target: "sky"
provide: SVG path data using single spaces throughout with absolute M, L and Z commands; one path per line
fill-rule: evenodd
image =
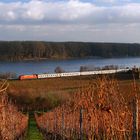
M 53 41 L 72 41 L 95 42 L 109 42 L 132 43 L 140 43 L 140 0 L 0 0 L 0 40 L 12 41 L 15 40 L 30 40 Z

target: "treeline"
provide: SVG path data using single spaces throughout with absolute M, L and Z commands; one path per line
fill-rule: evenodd
M 133 57 L 140 56 L 140 44 L 135 44 L 115 43 L 100 43 L 80 42 L 53 42 L 33 41 L 11 41 L 9 42 L 5 41 L 1 41 L 0 44 L 0 60 L 3 61 L 19 61 L 33 59 L 33 60 L 46 59 L 62 59 L 75 58 L 94 57 L 106 57 L 110 58 L 115 57 Z

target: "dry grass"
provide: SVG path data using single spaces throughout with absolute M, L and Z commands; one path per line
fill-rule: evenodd
M 28 116 L 24 115 L 20 112 L 18 111 L 17 107 L 13 105 L 13 104 L 8 97 L 6 93 L 6 83 L 4 85 L 3 82 L 1 82 L 0 85 L 1 89 L 0 87 L 0 140 L 14 140 L 18 138 L 22 137 L 22 136 L 25 132 L 27 128 L 28 124 Z M 5 90 L 3 90 L 4 88 Z
M 63 138 L 68 139 L 79 139 L 80 131 L 80 126 L 79 122 L 80 116 L 80 110 L 83 110 L 82 117 L 82 132 L 84 139 L 92 140 L 95 139 L 99 140 L 102 139 L 115 139 L 117 140 L 132 139 L 132 112 L 131 103 L 132 99 L 135 95 L 139 93 L 139 82 L 137 86 L 129 81 L 125 82 L 123 81 L 119 82 L 113 79 L 109 79 L 105 77 L 99 78 L 92 83 L 87 86 L 80 89 L 77 93 L 73 94 L 72 98 L 68 102 L 41 116 L 40 117 L 36 116 L 37 123 L 40 128 L 45 134 L 47 136 L 51 133 L 53 136 L 49 139 L 54 139 L 54 135 L 59 135 L 61 140 L 63 136 Z
M 27 105 L 33 110 L 36 109 L 41 109 L 45 108 L 47 109 L 51 109 L 63 103 L 67 100 L 68 100 L 71 95 L 72 94 L 78 89 L 89 84 L 90 80 L 91 79 L 86 79 L 82 80 L 77 78 L 72 78 L 68 77 L 70 78 L 57 78 L 38 80 L 34 80 L 16 81 L 10 81 L 10 85 L 8 89 L 8 93 L 10 96 L 11 97 L 17 101 L 17 104 L 22 106 Z M 23 100 L 20 99 L 22 98 Z
M 87 87 L 91 84 L 95 82 L 95 77 L 89 76 L 85 76 L 83 77 L 76 77 L 70 78 L 72 77 L 62 78 L 56 78 L 39 80 L 35 80 L 15 81 L 10 81 L 10 86 L 8 89 L 8 95 L 14 99 L 15 100 L 16 100 L 18 107 L 20 104 L 21 108 L 28 108 L 25 106 L 27 106 L 33 110 L 38 109 L 40 110 L 44 108 L 48 110 L 49 109 L 51 109 L 63 103 L 68 100 L 73 93 L 82 88 Z M 130 80 L 121 80 L 123 81 L 118 81 L 119 86 L 122 94 L 126 100 L 129 98 L 130 93 L 131 89 L 131 85 L 132 81 Z

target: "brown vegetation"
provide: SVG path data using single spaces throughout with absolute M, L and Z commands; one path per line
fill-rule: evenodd
M 92 82 L 95 82 L 95 76 L 80 76 L 76 77 L 72 77 L 56 78 L 48 79 L 50 78 L 38 80 L 13 81 L 9 81 L 10 85 L 7 92 L 8 92 L 8 95 L 15 100 L 18 106 L 22 106 L 20 107 L 23 108 L 27 106 L 33 110 L 35 109 L 40 110 L 45 109 L 49 110 L 63 103 L 68 100 L 70 96 L 74 93 L 80 88 L 88 87 L 89 84 L 92 84 Z M 131 89 L 131 80 L 122 80 L 117 82 L 120 86 L 120 90 L 122 91 L 123 96 L 129 96 L 129 93 Z M 127 74 L 123 74 L 119 76 L 119 77 L 127 78 Z
M 13 140 L 22 138 L 24 135 L 28 126 L 28 116 L 24 115 L 20 112 L 18 110 L 16 106 L 11 102 L 6 93 L 6 91 L 7 87 L 6 82 L 2 83 L 0 81 L 0 140 Z
M 133 98 L 136 94 L 138 99 L 139 99 L 138 95 L 139 89 L 136 83 L 131 85 L 128 80 L 126 89 L 122 90 L 127 84 L 121 84 L 124 82 L 119 83 L 118 81 L 110 79 L 104 77 L 96 80 L 91 84 L 86 87 L 81 88 L 76 94 L 73 94 L 72 98 L 64 104 L 60 106 L 49 112 L 48 112 L 41 116 L 36 116 L 37 123 L 39 128 L 43 132 L 47 139 L 53 140 L 56 137 L 62 139 L 70 139 L 68 140 L 76 139 L 80 139 L 81 135 L 85 139 L 89 140 L 96 139 L 100 140 L 101 139 L 115 139 L 117 140 L 132 139 L 132 124 L 133 120 L 132 113 L 132 106 L 131 102 Z M 128 88 L 128 82 L 130 86 Z
M 85 79 L 82 80 L 80 77 L 75 77 L 73 78 L 69 77 L 67 78 L 55 78 L 51 79 L 35 80 L 17 81 L 10 81 L 10 85 L 8 89 L 8 92 L 9 96 L 15 100 L 16 100 L 17 104 L 21 106 L 21 108 L 23 108 L 27 106 L 32 110 L 41 110 L 46 109 L 48 110 L 53 108 L 63 103 L 68 100 L 71 95 L 72 94 L 78 89 L 81 87 L 87 86 L 90 81 L 90 79 L 89 78 Z

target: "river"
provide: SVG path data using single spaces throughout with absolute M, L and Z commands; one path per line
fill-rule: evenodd
M 67 72 L 75 71 L 79 71 L 80 70 L 80 66 L 89 66 L 102 67 L 106 65 L 117 65 L 121 67 L 131 67 L 135 66 L 140 67 L 140 57 L 138 58 L 91 58 L 79 59 L 61 60 L 49 60 L 33 61 L 15 62 L 0 62 L 0 73 L 10 72 L 12 73 L 16 73 L 17 75 L 28 74 L 48 73 L 54 73 L 54 69 L 58 66 L 59 66 Z

